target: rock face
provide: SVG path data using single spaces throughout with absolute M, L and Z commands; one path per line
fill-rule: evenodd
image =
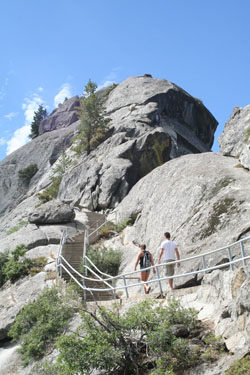
M 78 120 L 78 117 L 75 110 L 79 105 L 79 96 L 75 96 L 71 98 L 66 100 L 63 104 L 59 104 L 58 108 L 53 111 L 50 115 L 42 121 L 39 127 L 39 134 L 44 134 L 42 133 L 47 132 L 60 128 L 64 128 L 70 126 L 70 125 Z
M 229 121 L 225 125 L 224 131 L 218 139 L 220 147 L 220 152 L 224 155 L 233 157 L 238 158 L 240 162 L 245 168 L 250 169 L 250 104 L 242 108 L 235 107 Z
M 231 158 L 224 157 L 216 153 L 204 153 L 197 155 L 186 155 L 170 161 L 162 166 L 155 169 L 148 175 L 141 179 L 131 190 L 116 209 L 119 222 L 129 217 L 137 217 L 135 224 L 125 232 L 124 237 L 118 246 L 122 248 L 125 255 L 121 270 L 129 272 L 133 270 L 138 250 L 134 243 L 145 243 L 158 261 L 159 253 L 159 247 L 163 238 L 164 232 L 169 231 L 178 245 L 182 258 L 214 250 L 231 243 L 250 233 L 249 218 L 249 173 L 242 168 L 238 168 L 238 161 Z M 224 253 L 211 255 L 206 261 L 208 266 L 213 266 L 228 258 L 227 248 Z M 199 269 L 201 259 L 182 264 L 178 272 L 182 273 L 188 271 Z M 239 246 L 231 249 L 235 257 L 240 251 Z M 176 284 L 180 283 L 177 279 Z
M 9 155 L 4 160 L 0 162 L 0 215 L 6 211 L 14 208 L 25 198 L 36 191 L 38 185 L 40 184 L 40 189 L 49 184 L 49 181 L 41 182 L 46 174 L 51 168 L 60 155 L 63 149 L 68 147 L 71 143 L 71 138 L 75 130 L 78 123 L 75 123 L 68 128 L 46 133 L 34 139 L 30 142 Z M 36 164 L 38 168 L 37 173 L 32 178 L 28 185 L 22 183 L 19 178 L 18 171 L 28 167 L 32 164 Z
M 60 187 L 59 198 L 72 201 L 76 205 L 82 206 L 94 210 L 113 208 L 123 199 L 138 180 L 156 167 L 171 159 L 184 154 L 210 151 L 217 122 L 201 102 L 194 98 L 177 86 L 165 80 L 154 79 L 149 77 L 132 77 L 123 82 L 111 91 L 106 102 L 107 113 L 111 120 L 111 130 L 113 135 L 87 157 L 85 156 L 80 160 L 78 165 L 65 176 Z
M 59 201 L 55 200 L 46 203 L 40 206 L 30 213 L 29 218 L 28 218 L 30 223 L 35 224 L 52 224 L 65 223 L 73 221 L 75 217 L 75 213 L 73 209 L 68 205 Z

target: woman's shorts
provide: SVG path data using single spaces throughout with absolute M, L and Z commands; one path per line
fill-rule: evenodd
M 145 266 L 144 268 L 144 266 L 140 266 L 140 271 L 142 272 L 146 272 L 144 273 L 149 272 L 151 271 L 149 270 L 144 271 Z
M 166 276 L 173 276 L 174 274 L 174 272 L 175 264 L 166 264 L 166 268 L 165 273 Z M 175 261 L 174 259 L 168 259 L 170 260 L 166 260 L 165 263 L 167 263 Z

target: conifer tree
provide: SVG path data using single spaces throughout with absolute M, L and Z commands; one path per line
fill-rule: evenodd
M 75 137 L 76 145 L 73 149 L 77 154 L 81 154 L 84 150 L 88 154 L 102 142 L 106 139 L 107 135 L 108 124 L 111 120 L 105 116 L 106 114 L 104 105 L 103 100 L 100 95 L 98 95 L 96 91 L 97 87 L 96 83 L 89 80 L 85 87 L 85 91 L 80 101 L 80 105 L 77 111 L 80 121 L 79 129 L 79 134 Z
M 43 119 L 45 119 L 48 115 L 46 108 L 43 107 L 43 105 L 39 105 L 38 110 L 34 112 L 34 115 L 33 120 L 31 124 L 31 133 L 29 136 L 30 138 L 34 138 L 39 135 L 39 126 Z

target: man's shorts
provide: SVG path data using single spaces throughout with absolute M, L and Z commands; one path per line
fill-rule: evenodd
M 166 276 L 173 276 L 174 274 L 174 272 L 175 264 L 166 264 L 166 270 L 165 272 Z M 170 260 L 165 260 L 165 263 L 172 262 L 176 260 L 174 259 L 168 259 Z

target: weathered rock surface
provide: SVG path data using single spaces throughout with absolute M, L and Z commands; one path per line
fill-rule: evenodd
M 94 210 L 98 210 L 110 207 L 113 207 L 123 199 L 134 184 L 141 178 L 161 163 L 169 160 L 169 156 L 171 148 L 171 142 L 170 137 L 163 132 L 159 127 L 148 132 L 137 139 L 130 139 L 123 133 L 117 134 L 99 146 L 97 150 L 92 152 L 88 157 L 84 157 L 80 163 L 66 174 L 63 179 L 60 187 L 59 196 L 61 200 L 71 201 L 76 205 Z
M 53 200 L 46 203 L 34 209 L 29 215 L 28 219 L 31 224 L 52 224 L 65 223 L 73 221 L 75 217 L 75 213 L 73 208 L 68 205 L 57 200 Z
M 149 77 L 133 77 L 126 80 L 119 85 L 109 94 L 106 104 L 107 114 L 112 120 L 110 125 L 113 135 L 88 156 L 83 156 L 78 165 L 67 173 L 62 182 L 59 194 L 60 199 L 72 200 L 74 204 L 94 210 L 113 208 L 124 198 L 135 183 L 157 166 L 179 155 L 209 151 L 213 142 L 213 135 L 218 123 L 201 102 L 194 98 L 177 86 L 165 80 L 153 79 Z
M 130 217 L 137 217 L 135 224 L 126 230 L 122 238 L 113 245 L 122 249 L 124 253 L 124 257 L 122 265 L 122 271 L 132 271 L 134 266 L 138 250 L 134 243 L 145 243 L 158 262 L 159 248 L 164 232 L 168 231 L 172 234 L 172 238 L 177 242 L 182 258 L 189 257 L 225 246 L 250 233 L 249 218 L 249 172 L 241 168 L 237 168 L 237 159 L 224 157 L 216 153 L 204 153 L 197 155 L 187 155 L 170 161 L 162 166 L 155 169 L 148 175 L 143 178 L 135 185 L 117 208 L 118 222 Z M 227 248 L 223 253 L 215 253 L 206 259 L 207 266 L 213 266 L 228 258 Z M 187 263 L 182 263 L 178 273 L 201 269 L 201 259 L 197 259 Z M 231 248 L 233 256 L 239 255 L 240 250 L 239 245 Z M 177 280 L 176 284 L 185 283 Z M 248 244 L 245 250 L 249 252 Z M 191 282 L 188 278 L 185 282 Z
M 218 139 L 220 147 L 220 152 L 224 155 L 233 157 L 238 158 L 243 167 L 250 169 L 250 104 L 242 108 L 235 107 L 230 119 L 226 124 L 223 132 Z
M 71 98 L 66 100 L 63 104 L 59 104 L 58 108 L 57 108 L 46 118 L 42 121 L 39 127 L 39 134 L 44 134 L 42 133 L 47 132 L 60 128 L 64 128 L 70 126 L 70 125 L 78 120 L 78 117 L 75 110 L 79 105 L 79 96 L 75 96 Z
M 35 190 L 38 183 L 49 170 L 60 155 L 63 149 L 70 145 L 72 135 L 73 135 L 78 123 L 76 123 L 67 128 L 46 133 L 34 139 L 30 142 L 9 155 L 2 161 L 0 163 L 0 215 L 7 211 L 12 209 L 22 202 L 23 199 L 30 195 L 29 191 Z M 25 185 L 19 180 L 18 171 L 27 167 L 32 164 L 37 164 L 38 170 L 31 180 L 28 186 Z M 40 186 L 40 189 L 48 185 L 48 180 L 44 186 Z

